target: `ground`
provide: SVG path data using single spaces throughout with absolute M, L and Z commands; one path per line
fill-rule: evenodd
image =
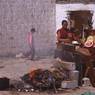
M 21 76 L 22 76 L 26 73 L 31 72 L 29 71 L 36 69 L 36 68 L 51 69 L 49 68 L 53 65 L 52 64 L 56 63 L 56 60 L 53 58 L 49 58 L 36 60 L 32 61 L 28 59 L 24 58 L 1 58 L 0 61 L 0 77 L 4 77 L 4 76 L 14 80 L 14 79 L 19 80 Z M 78 87 L 80 88 L 72 89 L 67 89 L 60 92 L 56 93 L 56 95 L 80 95 L 80 94 L 85 92 L 88 91 L 95 92 L 95 88 L 91 87 Z M 2 92 L 1 90 L 0 95 L 19 95 L 17 94 L 24 95 L 40 95 L 38 94 L 42 95 L 46 95 L 53 94 L 53 93 L 42 92 L 38 93 L 39 92 L 32 92 L 30 93 L 26 92 L 28 93 L 22 92 L 18 92 L 4 91 Z

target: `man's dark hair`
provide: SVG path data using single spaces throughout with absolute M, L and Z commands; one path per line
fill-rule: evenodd
M 35 28 L 33 28 L 32 27 L 31 32 L 35 32 Z
M 62 24 L 63 26 L 64 22 L 67 22 L 67 20 L 62 20 Z

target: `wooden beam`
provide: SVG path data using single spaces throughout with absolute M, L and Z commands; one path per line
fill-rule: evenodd
M 56 3 L 65 3 L 63 4 L 68 3 L 85 3 L 83 4 L 95 3 L 95 0 L 56 0 Z

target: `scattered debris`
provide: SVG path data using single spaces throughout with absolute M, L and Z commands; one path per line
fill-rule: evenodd
M 18 53 L 20 54 L 16 54 L 16 58 L 20 58 L 24 57 L 23 53 Z

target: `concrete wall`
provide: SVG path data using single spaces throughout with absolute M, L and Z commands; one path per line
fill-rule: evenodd
M 43 56 L 50 55 L 54 52 L 55 46 L 55 32 L 56 28 L 55 15 L 55 0 L 0 0 L 0 56 L 12 56 L 18 53 L 23 52 L 28 52 L 29 50 L 29 46 L 27 42 L 27 34 L 30 30 L 31 28 L 35 28 L 36 32 L 34 34 L 34 42 L 36 51 L 36 55 L 39 56 Z

